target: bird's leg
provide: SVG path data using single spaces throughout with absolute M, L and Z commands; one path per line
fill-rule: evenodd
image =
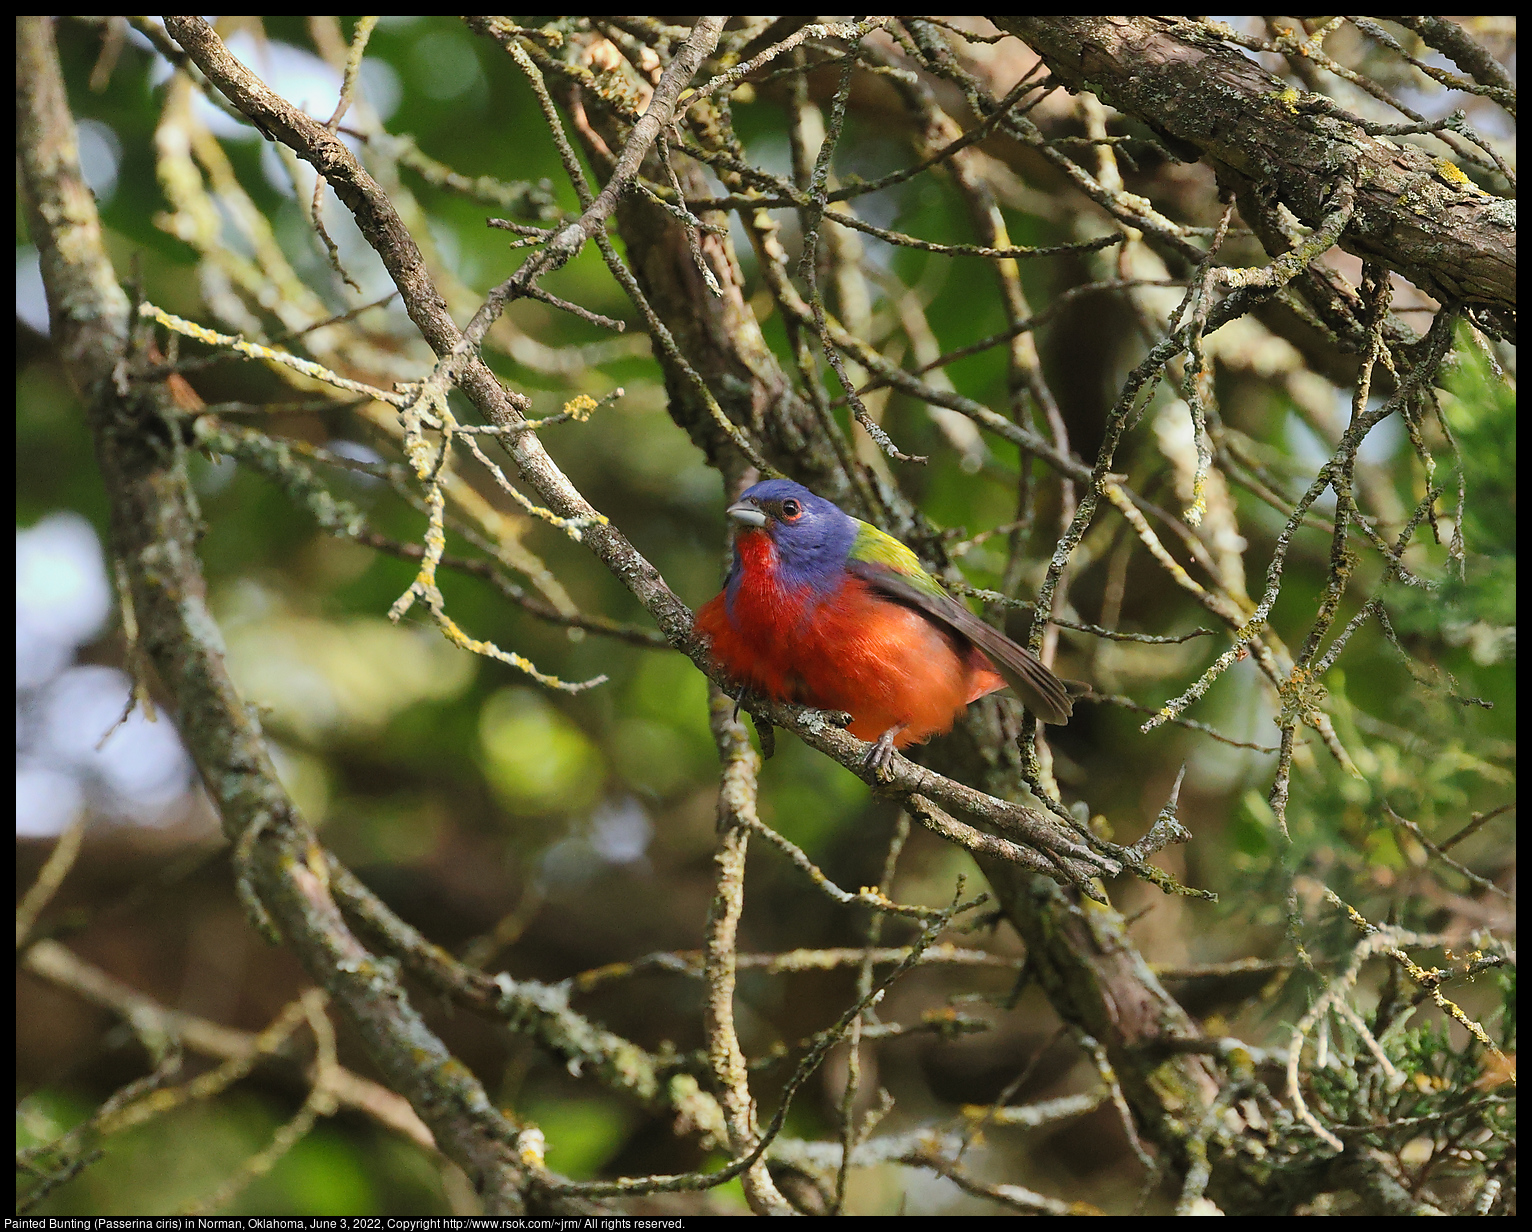
M 903 729 L 903 725 L 898 725 L 885 731 L 870 745 L 864 760 L 864 766 L 878 777 L 884 777 L 891 767 L 895 753 L 895 739 Z
M 759 741 L 763 761 L 771 759 L 775 751 L 774 726 L 757 712 L 754 705 L 761 697 L 747 686 L 741 686 L 739 691 L 735 696 L 735 705 L 732 719 L 737 722 L 741 709 L 749 713 L 754 723 Z
M 735 703 L 730 721 L 737 722 L 742 708 L 748 713 L 754 714 L 752 705 L 755 695 L 748 686 L 741 685 L 734 696 Z

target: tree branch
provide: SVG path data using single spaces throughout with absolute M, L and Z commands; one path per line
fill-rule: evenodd
M 1281 202 L 1302 222 L 1313 227 L 1328 212 L 1337 181 L 1350 178 L 1358 185 L 1355 212 L 1338 245 L 1346 251 L 1400 273 L 1441 302 L 1479 308 L 1514 341 L 1516 329 L 1516 203 L 1484 193 L 1451 164 L 1411 144 L 1369 134 L 1362 124 L 1295 92 L 1200 23 L 1180 19 L 1080 16 L 995 16 L 996 26 L 1025 40 L 1071 90 L 1088 89 L 1119 110 L 1144 122 L 1189 156 L 1203 156 L 1239 197 L 1242 213 L 1274 257 L 1290 246 L 1266 219 L 1269 206 Z

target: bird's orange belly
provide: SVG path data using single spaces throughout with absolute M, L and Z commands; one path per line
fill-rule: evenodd
M 853 579 L 838 594 L 808 609 L 786 596 L 738 596 L 730 612 L 721 595 L 698 612 L 697 628 L 711 640 L 713 655 L 722 667 L 748 688 L 772 698 L 851 714 L 850 733 L 869 742 L 895 729 L 894 745 L 903 748 L 950 729 L 958 714 L 973 700 L 1005 685 L 986 658 L 969 644 L 942 631 L 921 613 L 877 596 Z

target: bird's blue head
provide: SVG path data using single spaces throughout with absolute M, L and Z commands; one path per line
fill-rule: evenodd
M 858 534 L 859 524 L 835 505 L 794 481 L 774 478 L 751 486 L 726 512 L 745 528 L 762 531 L 773 540 L 782 585 L 795 590 L 807 586 L 826 593 L 838 588 L 843 578 L 846 559 Z M 740 577 L 740 557 L 737 549 L 727 585 L 731 593 L 738 588 Z

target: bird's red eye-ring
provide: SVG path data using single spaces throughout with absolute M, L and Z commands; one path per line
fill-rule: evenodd
M 782 516 L 786 519 L 792 519 L 797 517 L 801 511 L 801 505 L 794 499 L 789 498 L 782 502 Z

